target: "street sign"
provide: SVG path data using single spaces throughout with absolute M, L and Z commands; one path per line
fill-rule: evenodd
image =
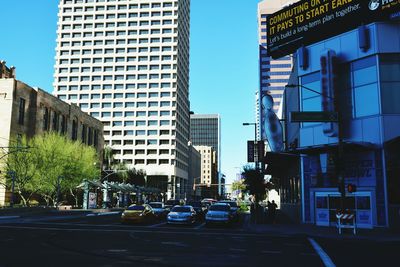
M 254 141 L 247 141 L 247 154 L 248 152 L 247 158 L 247 162 L 255 162 L 255 151 L 254 147 L 255 149 Z
M 308 112 L 291 112 L 290 121 L 293 122 L 338 122 L 338 113 L 336 112 L 310 112 L 306 111 Z

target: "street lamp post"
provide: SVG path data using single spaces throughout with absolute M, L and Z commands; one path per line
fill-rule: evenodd
M 337 179 L 339 187 L 339 190 L 341 194 L 341 205 L 342 213 L 344 209 L 345 197 L 345 183 L 343 175 L 343 157 L 344 153 L 343 138 L 343 131 L 341 125 L 342 120 L 341 115 L 340 108 L 338 108 L 338 98 L 337 96 L 333 97 L 330 96 L 317 91 L 300 84 L 289 84 L 285 86 L 288 88 L 294 88 L 301 87 L 307 90 L 322 96 L 331 99 L 334 103 L 335 108 L 336 106 L 337 118 L 338 118 L 337 123 L 338 146 L 338 152 L 337 156 L 336 165 Z

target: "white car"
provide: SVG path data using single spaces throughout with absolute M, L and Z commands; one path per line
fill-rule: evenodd
M 231 212 L 231 208 L 229 204 L 223 203 L 218 203 L 209 207 L 208 211 L 205 218 L 206 220 L 206 225 L 215 224 L 227 224 L 231 223 L 233 217 Z
M 171 210 L 167 217 L 167 222 L 170 224 L 193 224 L 195 221 L 196 213 L 192 206 L 185 205 L 187 206 L 174 206 Z

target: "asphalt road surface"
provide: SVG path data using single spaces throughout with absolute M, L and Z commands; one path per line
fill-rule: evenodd
M 0 223 L 0 267 L 25 266 L 163 266 L 205 266 L 209 267 L 220 266 L 232 267 L 240 266 L 376 266 L 380 261 L 382 266 L 398 266 L 396 254 L 400 251 L 400 244 L 357 240 L 335 240 L 302 236 L 268 235 L 250 231 L 246 219 L 229 227 L 207 228 L 202 221 L 190 226 L 172 226 L 163 221 L 140 225 L 121 225 L 118 215 L 77 218 L 43 218 L 35 220 L 14 220 Z M 381 257 L 385 257 L 385 262 L 381 262 Z

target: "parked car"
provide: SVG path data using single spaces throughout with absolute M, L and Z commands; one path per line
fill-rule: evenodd
M 152 208 L 156 217 L 160 219 L 165 218 L 167 215 L 169 211 L 167 210 L 162 202 L 150 202 L 149 204 Z
M 135 223 L 141 223 L 153 221 L 155 219 L 155 215 L 153 210 L 150 205 L 146 204 L 142 204 L 144 205 L 132 205 L 128 207 L 128 208 L 124 210 L 121 216 L 121 222 L 124 223 L 130 223 L 128 222 Z
M 230 224 L 232 220 L 233 217 L 231 213 L 231 208 L 229 204 L 223 203 L 218 203 L 211 205 L 208 210 L 205 217 L 206 223 L 207 226 L 211 224 Z
M 167 222 L 170 224 L 193 224 L 195 221 L 196 213 L 192 206 L 185 205 L 183 206 L 178 205 L 173 207 L 167 217 Z
M 171 200 L 167 200 L 165 203 L 165 207 L 169 212 L 174 206 L 181 205 L 181 201 L 176 199 L 169 199 Z
M 202 201 L 195 201 L 191 200 L 193 201 L 189 201 L 185 204 L 192 206 L 195 211 L 196 211 L 196 215 L 198 219 L 202 219 L 204 218 L 206 211 L 207 213 L 207 208 L 208 208 L 206 204 L 201 202 Z
M 223 200 L 216 203 L 222 203 L 229 204 L 230 206 L 232 216 L 234 220 L 238 220 L 239 218 L 239 207 L 236 201 L 227 200 Z

